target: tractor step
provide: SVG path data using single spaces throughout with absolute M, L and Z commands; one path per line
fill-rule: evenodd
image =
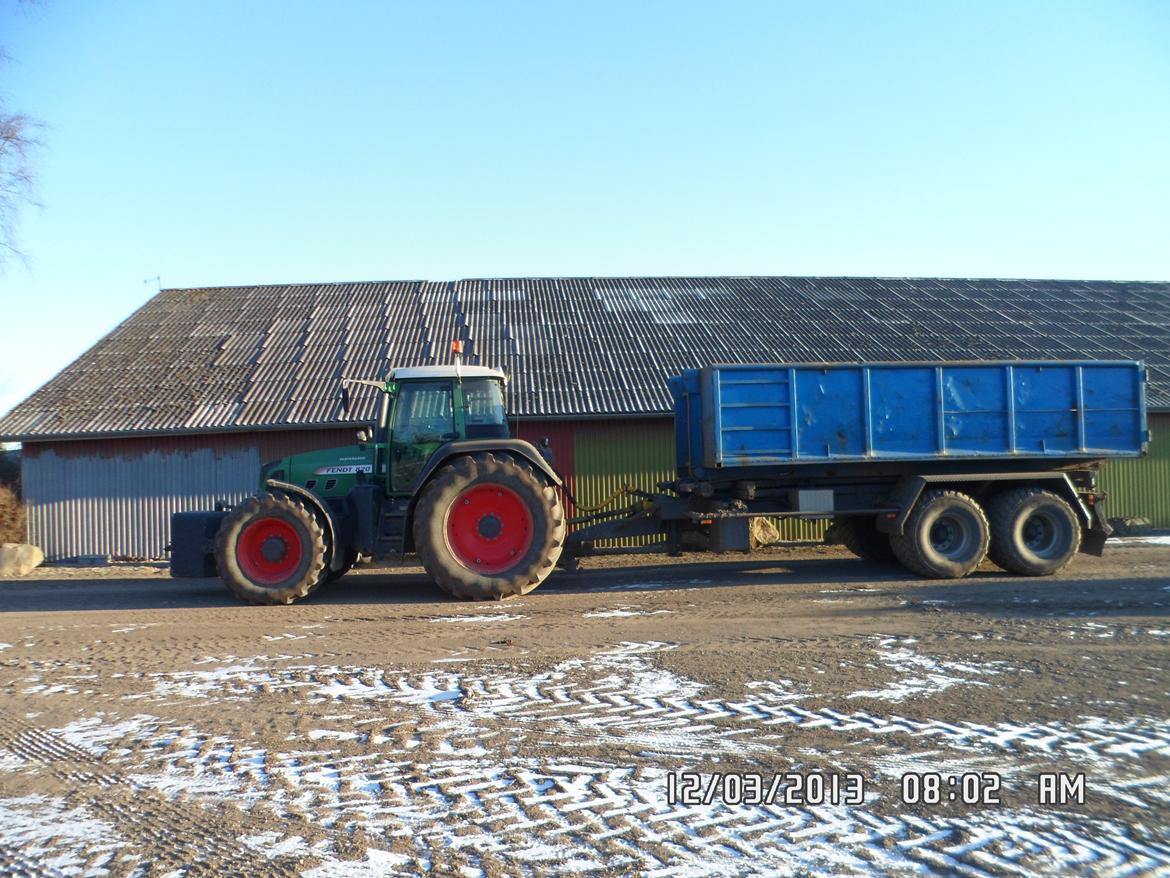
M 375 555 L 380 556 L 402 554 L 405 540 L 406 517 L 409 505 L 409 499 L 390 499 L 384 503 L 378 528 L 377 541 Z

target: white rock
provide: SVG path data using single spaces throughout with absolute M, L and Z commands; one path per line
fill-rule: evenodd
M 44 562 L 44 553 L 39 547 L 28 544 L 8 543 L 1 543 L 0 548 L 0 578 L 24 576 Z

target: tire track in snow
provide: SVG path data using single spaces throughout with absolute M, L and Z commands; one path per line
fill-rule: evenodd
M 800 705 L 811 700 L 782 681 L 752 683 L 741 699 L 703 698 L 701 685 L 653 667 L 650 658 L 673 643 L 629 643 L 533 676 L 501 671 L 406 673 L 377 668 L 243 667 L 220 669 L 208 678 L 232 697 L 290 696 L 306 704 L 341 703 L 374 717 L 360 734 L 322 729 L 311 740 L 353 736 L 350 748 L 265 753 L 238 741 L 234 747 L 262 760 L 263 773 L 282 780 L 264 787 L 196 730 L 168 729 L 167 735 L 206 743 L 168 756 L 153 748 L 153 771 L 162 757 L 167 773 L 222 777 L 280 813 L 300 813 L 325 826 L 403 827 L 433 862 L 464 869 L 538 875 L 571 861 L 575 870 L 678 874 L 753 874 L 762 866 L 899 875 L 931 870 L 970 875 L 1025 875 L 1055 869 L 1072 874 L 1158 874 L 1170 869 L 1170 848 L 1164 838 L 1118 822 L 1020 807 L 931 819 L 898 812 L 897 803 L 874 796 L 861 807 L 674 807 L 665 802 L 666 772 L 643 757 L 649 752 L 685 760 L 726 752 L 751 759 L 757 746 L 772 751 L 795 729 L 839 734 L 845 745 L 887 740 L 908 751 L 925 742 L 967 752 L 1084 759 L 1126 770 L 1139 769 L 1145 756 L 1170 752 L 1167 723 L 1146 719 L 1115 723 L 1100 719 L 1036 725 L 952 723 Z M 204 681 L 187 673 L 159 677 L 160 697 L 207 697 Z M 600 744 L 623 754 L 622 761 L 584 757 L 577 744 Z M 534 739 L 560 755 L 536 759 L 527 754 Z
M 206 810 L 198 805 L 186 807 L 173 803 L 157 792 L 119 774 L 103 770 L 98 756 L 47 730 L 29 725 L 11 716 L 1 716 L 0 721 L 0 746 L 24 760 L 42 766 L 68 789 L 72 798 L 80 797 L 85 811 L 116 826 L 126 838 L 134 842 L 146 839 L 153 841 L 159 857 L 168 869 L 189 878 L 230 874 L 263 874 L 294 876 L 298 872 L 287 863 L 262 859 L 232 836 L 224 835 L 220 826 Z

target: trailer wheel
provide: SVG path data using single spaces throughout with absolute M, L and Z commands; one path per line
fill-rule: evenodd
M 423 489 L 414 513 L 413 532 L 415 547 L 425 567 L 440 588 L 458 598 L 474 600 L 500 599 L 530 592 L 543 582 L 560 558 L 566 534 L 565 516 L 555 488 L 539 479 L 529 466 L 508 455 L 485 453 L 461 458 L 443 467 Z
M 1023 575 L 1036 576 L 1050 575 L 1068 564 L 1080 548 L 1081 526 L 1076 514 L 1067 501 L 1051 491 L 1038 488 L 1020 488 L 999 495 L 992 500 L 988 508 L 992 534 L 989 556 L 993 562 L 1007 571 Z
M 959 492 L 943 490 L 933 490 L 923 494 L 914 508 L 907 522 L 904 535 L 891 535 L 890 543 L 896 557 L 908 570 L 930 578 L 961 578 L 973 571 L 987 555 L 990 535 L 988 521 L 982 509 L 971 497 Z
M 896 558 L 888 535 L 877 530 L 874 517 L 846 517 L 836 519 L 833 526 L 833 539 L 857 556 L 862 559 L 874 562 L 893 562 Z
M 229 512 L 216 537 L 216 560 L 225 585 L 242 600 L 255 604 L 289 604 L 310 594 L 323 577 L 327 556 L 325 535 L 314 514 L 298 501 L 286 496 L 267 495 L 252 498 Z

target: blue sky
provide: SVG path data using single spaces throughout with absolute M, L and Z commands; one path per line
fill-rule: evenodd
M 1170 279 L 1170 2 L 1125 2 L 530 3 L 108 2 L 49 0 L 31 7 L 1 0 L 0 41 L 12 59 L 0 72 L 3 101 L 47 123 L 37 164 L 41 208 L 24 212 L 19 234 L 29 265 L 9 264 L 0 275 L 0 296 L 9 326 L 0 349 L 0 412 L 13 406 L 150 297 L 160 274 L 165 287 L 305 281 L 536 275 L 797 274 Z

